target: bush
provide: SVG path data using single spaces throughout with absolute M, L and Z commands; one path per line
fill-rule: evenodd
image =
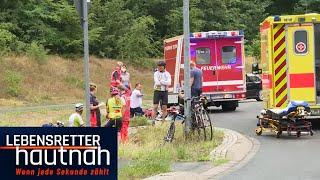
M 20 93 L 21 89 L 21 82 L 23 78 L 21 74 L 20 73 L 8 70 L 5 73 L 6 93 L 13 97 L 17 97 Z
M 39 44 L 35 43 L 37 42 L 32 42 L 28 48 L 27 47 L 26 53 L 28 57 L 36 61 L 37 61 L 38 64 L 45 64 L 47 61 L 48 60 L 47 55 L 48 51 L 45 49 L 43 45 Z
M 9 31 L 4 29 L 0 29 L 0 52 L 4 52 L 12 50 L 10 48 L 15 42 L 17 37 Z
M 149 119 L 144 116 L 136 116 L 130 120 L 130 125 L 131 127 L 144 126 L 150 125 L 149 121 L 147 120 Z

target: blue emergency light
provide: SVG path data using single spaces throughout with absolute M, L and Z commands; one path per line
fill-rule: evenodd
M 274 18 L 275 23 L 277 21 L 281 21 L 281 19 L 279 15 L 275 15 Z

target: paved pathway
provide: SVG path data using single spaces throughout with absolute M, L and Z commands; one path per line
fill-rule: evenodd
M 215 113 L 211 115 L 216 126 L 227 128 L 237 131 L 249 137 L 253 137 L 259 140 L 261 144 L 259 152 L 243 167 L 220 178 L 224 180 L 287 180 L 320 180 L 320 131 L 316 130 L 314 136 L 303 136 L 299 138 L 294 137 L 282 136 L 281 138 L 277 139 L 274 134 L 264 134 L 261 136 L 256 136 L 254 130 L 256 126 L 256 116 L 262 108 L 262 103 L 258 102 L 251 102 L 249 103 L 240 103 L 240 106 L 236 112 L 225 113 L 219 110 L 214 111 Z

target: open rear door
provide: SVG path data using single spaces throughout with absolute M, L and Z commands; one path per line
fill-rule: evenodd
M 306 101 L 311 104 L 315 104 L 316 100 L 315 79 L 315 63 L 314 40 L 314 28 L 313 24 L 306 23 L 304 24 L 292 24 L 286 25 L 287 32 L 286 36 L 288 40 L 287 43 L 287 48 L 288 74 L 289 78 L 288 83 L 288 96 L 290 101 L 297 100 Z

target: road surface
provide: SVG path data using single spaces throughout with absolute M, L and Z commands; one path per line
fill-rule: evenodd
M 304 136 L 297 138 L 294 136 L 288 137 L 285 132 L 281 138 L 277 139 L 274 134 L 264 134 L 261 136 L 256 136 L 254 131 L 257 121 L 256 116 L 263 107 L 261 102 L 246 102 L 244 103 L 240 103 L 239 108 L 234 112 L 225 113 L 219 110 L 214 110 L 212 116 L 215 126 L 231 129 L 239 132 L 250 137 L 254 137 L 260 141 L 261 145 L 260 150 L 252 160 L 247 164 L 241 168 L 222 177 L 223 180 L 303 180 L 320 180 L 320 131 L 316 129 L 313 137 L 309 136 Z

